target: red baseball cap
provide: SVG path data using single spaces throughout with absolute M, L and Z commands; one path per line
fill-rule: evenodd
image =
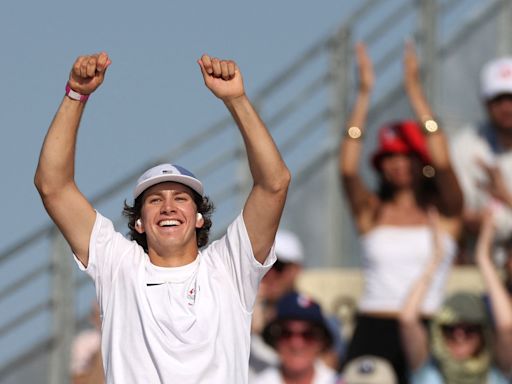
M 424 165 L 430 164 L 431 160 L 427 147 L 425 138 L 418 123 L 412 120 L 405 120 L 401 121 L 393 122 L 384 125 L 380 128 L 378 136 L 378 146 L 372 157 L 372 163 L 375 169 L 380 170 L 380 163 L 383 157 L 390 154 L 416 154 L 420 159 Z

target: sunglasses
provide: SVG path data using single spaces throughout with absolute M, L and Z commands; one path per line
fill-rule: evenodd
M 453 325 L 443 325 L 441 329 L 443 334 L 446 338 L 453 338 L 456 331 L 457 332 L 461 332 L 468 336 L 474 336 L 482 333 L 483 329 L 481 325 L 473 324 L 455 324 Z
M 310 328 L 300 331 L 296 331 L 286 327 L 282 327 L 278 333 L 277 339 L 281 341 L 289 341 L 295 337 L 301 338 L 305 342 L 310 343 L 315 341 L 319 341 L 323 339 L 323 334 L 321 330 L 317 328 Z

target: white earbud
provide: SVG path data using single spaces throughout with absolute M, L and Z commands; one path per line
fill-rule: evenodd
M 200 221 L 203 217 L 201 213 L 198 212 L 196 215 L 196 221 Z
M 135 223 L 135 226 L 139 228 L 142 226 L 142 223 L 140 219 L 137 219 Z

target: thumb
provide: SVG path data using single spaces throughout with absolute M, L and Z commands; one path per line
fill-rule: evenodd
M 108 53 L 103 52 L 99 54 L 97 64 L 97 72 L 102 73 L 104 73 L 110 65 L 112 62 L 107 54 Z
M 204 78 L 205 76 L 205 79 L 208 75 L 208 74 L 204 66 L 204 65 L 201 60 L 197 60 L 197 62 L 200 68 L 201 72 Z

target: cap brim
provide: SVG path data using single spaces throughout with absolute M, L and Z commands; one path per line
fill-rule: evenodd
M 487 101 L 491 100 L 497 97 L 497 96 L 506 95 L 512 95 L 512 86 L 506 86 L 508 87 L 497 88 L 490 90 L 487 91 L 482 94 L 484 100 Z
M 203 196 L 203 192 L 204 193 L 202 184 L 196 179 L 192 177 L 184 175 L 170 174 L 163 174 L 148 179 L 136 186 L 134 190 L 133 195 L 134 199 L 140 196 L 144 191 L 153 186 L 160 183 L 165 182 L 176 182 L 184 185 L 190 188 L 201 196 Z

